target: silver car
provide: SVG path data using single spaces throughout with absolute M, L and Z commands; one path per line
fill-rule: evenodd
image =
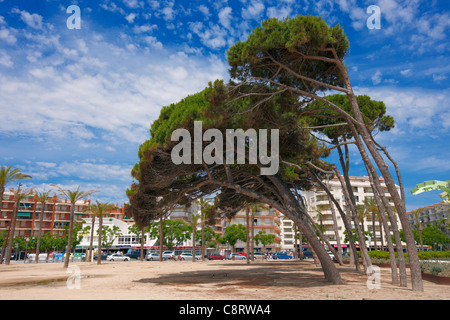
M 245 260 L 247 257 L 238 253 L 231 253 L 228 257 L 227 259 L 230 260 Z
M 123 254 L 114 254 L 107 256 L 106 260 L 111 261 L 130 261 L 130 257 L 122 255 Z
M 150 253 L 146 255 L 145 259 L 148 261 L 159 261 L 160 259 L 160 254 L 158 253 Z M 167 258 L 163 256 L 163 260 L 164 262 Z
M 193 256 L 192 253 L 181 253 L 178 257 L 179 260 L 192 260 Z M 199 260 L 200 258 L 197 254 L 195 257 L 196 260 Z

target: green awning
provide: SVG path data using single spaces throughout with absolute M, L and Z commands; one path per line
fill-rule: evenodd
M 19 217 L 29 217 L 31 216 L 31 212 L 18 212 L 17 215 Z

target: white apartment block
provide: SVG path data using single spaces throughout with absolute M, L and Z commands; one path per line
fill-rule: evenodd
M 320 224 L 318 217 L 318 210 L 320 210 L 322 217 L 322 222 L 325 229 L 324 234 L 332 245 L 335 246 L 337 242 L 334 230 L 334 224 L 332 216 L 332 209 L 334 209 L 339 237 L 341 245 L 345 252 L 347 247 L 348 243 L 344 243 L 345 235 L 344 236 L 345 227 L 341 217 L 335 205 L 331 203 L 327 194 L 322 189 L 318 188 L 313 190 L 303 192 L 307 206 L 308 214 L 312 217 L 315 222 Z M 365 198 L 373 198 L 373 193 L 368 176 L 360 177 L 351 176 L 350 180 L 357 205 L 362 204 Z M 338 179 L 329 180 L 329 188 L 334 197 L 347 215 L 351 214 L 345 210 L 345 200 L 341 185 Z M 375 235 L 378 248 L 381 246 L 380 228 L 382 227 L 381 221 L 375 221 Z M 364 219 L 364 230 L 373 232 L 372 217 Z M 383 178 L 380 177 L 380 183 L 390 203 L 393 206 Z M 384 229 L 383 230 L 383 238 L 384 246 L 387 246 Z M 367 245 L 374 245 L 374 239 L 371 239 Z M 401 225 L 397 216 L 397 223 L 400 229 Z M 398 185 L 396 190 L 400 191 Z M 352 220 L 352 227 L 355 225 Z

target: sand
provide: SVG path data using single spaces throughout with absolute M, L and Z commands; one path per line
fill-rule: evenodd
M 412 291 L 410 285 L 406 289 L 391 285 L 390 268 L 381 268 L 379 289 L 369 289 L 367 285 L 368 277 L 347 266 L 338 266 L 345 285 L 333 285 L 324 279 L 322 271 L 311 261 L 254 261 L 249 265 L 244 261 L 166 261 L 162 262 L 154 261 L 104 262 L 100 265 L 85 262 L 71 263 L 68 270 L 64 269 L 62 263 L 49 263 L 0 265 L 0 300 L 61 300 L 65 299 L 110 300 L 144 299 L 149 300 L 303 300 L 373 299 L 380 300 L 450 300 L 450 286 L 424 281 L 424 292 Z

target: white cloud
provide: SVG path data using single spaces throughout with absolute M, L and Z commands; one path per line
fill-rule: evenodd
M 225 28 L 230 29 L 231 27 L 231 16 L 232 8 L 230 7 L 226 7 L 222 9 L 221 9 L 218 15 L 219 17 L 219 21 Z
M 175 17 L 175 12 L 173 8 L 174 3 L 173 2 L 169 2 L 166 7 L 165 6 L 162 10 L 163 16 L 164 14 L 164 19 L 167 21 L 172 21 Z
M 43 17 L 40 15 L 35 13 L 31 14 L 26 11 L 22 11 L 16 8 L 13 8 L 12 11 L 14 13 L 20 13 L 21 19 L 24 22 L 29 26 L 35 29 L 42 29 L 43 25 Z
M 382 74 L 380 70 L 377 70 L 375 74 L 371 77 L 371 79 L 374 85 L 377 85 L 381 83 L 382 79 Z
M 11 58 L 5 51 L 1 50 L 0 51 L 0 65 L 2 65 L 9 68 L 13 67 L 14 64 Z
M 207 19 L 211 16 L 209 9 L 209 8 L 204 5 L 200 5 L 198 8 L 198 10 L 204 14 Z
M 131 14 L 126 15 L 125 18 L 130 24 L 134 22 L 134 20 L 137 16 L 137 14 L 133 13 L 129 13 Z
M 250 3 L 248 7 L 242 9 L 242 17 L 245 19 L 254 19 L 256 20 L 260 18 L 265 9 L 265 6 L 263 2 L 259 0 L 250 0 Z
M 157 49 L 161 49 L 163 48 L 163 44 L 156 39 L 158 38 L 151 36 L 147 36 L 142 39 L 152 48 Z
M 401 75 L 406 76 L 410 76 L 412 74 L 411 69 L 404 69 L 406 70 L 401 70 L 400 73 Z
M 141 3 L 137 0 L 123 0 L 123 1 L 127 7 L 134 9 L 136 9 L 140 7 L 143 3 Z
M 400 133 L 410 133 L 419 130 L 425 134 L 431 133 L 436 134 L 440 131 L 445 131 L 449 129 L 444 114 L 448 113 L 448 101 L 450 101 L 450 90 L 443 91 L 414 88 L 385 87 L 380 86 L 375 88 L 355 88 L 356 94 L 365 94 L 378 101 L 383 101 L 387 108 L 387 113 L 393 116 Z
M 270 17 L 274 17 L 279 19 L 283 19 L 284 18 L 291 15 L 292 9 L 292 7 L 288 6 L 279 7 L 277 6 L 267 7 L 267 16 Z
M 17 40 L 16 36 L 12 33 L 16 33 L 13 30 L 15 29 L 11 29 L 3 28 L 5 29 L 0 29 L 0 39 L 11 45 L 15 44 Z

